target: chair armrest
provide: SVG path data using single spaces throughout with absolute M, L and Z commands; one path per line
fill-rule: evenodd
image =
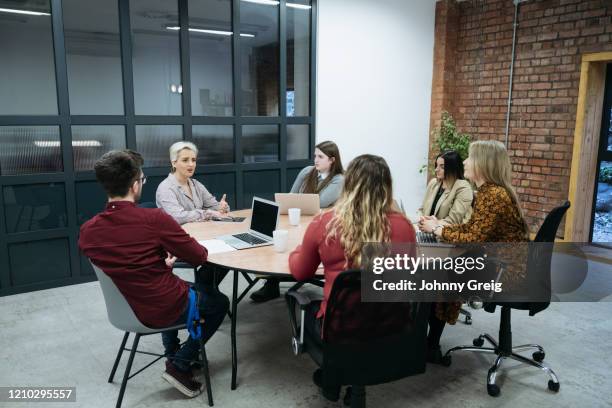
M 305 306 L 309 305 L 312 301 L 308 295 L 294 290 L 291 290 L 287 291 L 285 296 L 289 298 L 293 298 L 295 303 L 299 304 L 301 309 L 305 308 Z

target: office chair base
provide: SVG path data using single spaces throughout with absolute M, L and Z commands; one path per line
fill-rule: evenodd
M 462 307 L 460 310 L 460 314 L 464 315 L 465 316 L 464 323 L 467 325 L 471 325 L 472 323 L 472 316 L 471 312 Z
M 554 392 L 558 392 L 560 388 L 560 384 L 556 375 L 551 368 L 542 363 L 545 356 L 544 350 L 540 345 L 534 344 L 528 344 L 512 347 L 512 352 L 508 353 L 500 349 L 496 340 L 491 336 L 487 334 L 483 334 L 473 340 L 473 346 L 460 346 L 449 349 L 443 358 L 448 362 L 448 366 L 452 363 L 451 354 L 457 351 L 468 351 L 480 353 L 496 354 L 497 358 L 492 366 L 488 371 L 487 380 L 487 391 L 489 395 L 495 397 L 500 395 L 501 389 L 496 383 L 496 376 L 502 364 L 505 359 L 511 359 L 540 369 L 546 372 L 550 378 L 548 382 L 548 389 Z M 531 349 L 538 349 L 533 354 L 533 360 L 516 353 Z M 482 347 L 485 340 L 490 343 L 493 347 Z

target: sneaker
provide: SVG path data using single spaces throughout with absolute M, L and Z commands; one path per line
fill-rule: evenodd
M 179 370 L 170 361 L 166 361 L 166 369 L 162 376 L 162 378 L 168 382 L 187 397 L 192 398 L 198 395 L 202 392 L 203 386 L 202 384 L 194 380 L 191 371 L 186 373 Z
M 318 386 L 321 390 L 323 396 L 330 401 L 335 402 L 339 400 L 341 387 L 339 386 L 323 386 L 322 375 L 322 371 L 319 367 L 313 374 L 313 380 L 314 384 Z
M 256 291 L 251 294 L 250 297 L 255 303 L 262 303 L 276 298 L 280 296 L 279 282 L 275 279 L 267 279 L 263 287 Z

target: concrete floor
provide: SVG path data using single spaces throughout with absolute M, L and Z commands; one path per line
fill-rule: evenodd
M 485 386 L 487 370 L 493 357 L 468 353 L 456 354 L 451 367 L 428 366 L 427 372 L 422 375 L 366 389 L 369 407 L 577 407 L 612 407 L 612 386 L 609 379 L 612 373 L 612 308 L 610 303 L 556 303 L 532 318 L 525 312 L 513 314 L 514 344 L 540 343 L 547 351 L 546 362 L 555 370 L 561 381 L 561 391 L 557 394 L 547 391 L 548 376 L 544 373 L 507 360 L 498 380 L 503 392 L 499 398 L 488 397 Z M 113 407 L 119 390 L 119 381 L 109 385 L 106 381 L 123 334 L 109 324 L 102 295 L 96 282 L 0 298 L 0 386 L 77 386 L 77 403 L 51 403 L 51 407 Z M 247 299 L 240 305 L 238 329 L 239 381 L 237 390 L 231 392 L 230 327 L 228 318 L 207 346 L 216 407 L 338 407 L 342 405 L 324 401 L 311 381 L 314 364 L 306 354 L 295 358 L 290 349 L 290 332 L 284 300 L 280 299 L 261 305 L 251 304 Z M 205 393 L 189 401 L 161 378 L 163 364 L 159 362 L 129 381 L 123 407 L 206 407 Z M 470 344 L 473 337 L 485 331 L 497 336 L 499 314 L 491 314 L 479 310 L 474 312 L 474 322 L 471 327 L 461 323 L 447 328 L 442 341 L 443 349 L 462 344 Z M 161 351 L 160 336 L 147 336 L 141 342 L 142 350 Z M 148 360 L 148 355 L 136 357 L 135 368 Z M 230 293 L 231 277 L 221 286 L 224 293 Z M 2 407 L 23 407 L 28 405 L 0 403 Z M 180 275 L 189 280 L 189 271 L 180 271 Z M 122 373 L 122 363 L 117 373 Z

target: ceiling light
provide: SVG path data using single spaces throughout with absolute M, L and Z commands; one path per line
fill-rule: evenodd
M 30 11 L 26 10 L 12 9 L 4 8 L 0 8 L 0 12 L 8 13 L 21 14 L 37 16 L 48 16 L 52 15 L 50 13 L 42 12 Z
M 189 28 L 188 31 L 209 34 L 217 35 L 230 36 L 234 33 L 230 31 L 216 30 L 202 29 L 196 28 Z M 176 31 L 180 30 L 180 26 L 167 26 L 166 29 Z M 255 36 L 254 34 L 246 33 L 241 33 L 240 35 L 241 37 L 245 37 L 254 38 Z
M 307 10 L 311 9 L 311 7 L 310 5 L 306 5 L 293 3 L 286 3 L 286 6 L 291 8 L 298 9 Z
M 73 147 L 101 147 L 102 145 L 100 141 L 94 140 L 76 140 L 71 143 Z M 45 140 L 40 141 L 34 141 L 34 145 L 38 147 L 44 147 L 42 148 L 51 147 L 58 147 L 62 146 L 60 141 Z
M 279 5 L 280 2 L 276 0 L 243 0 L 241 1 L 252 3 L 259 4 L 276 6 Z

